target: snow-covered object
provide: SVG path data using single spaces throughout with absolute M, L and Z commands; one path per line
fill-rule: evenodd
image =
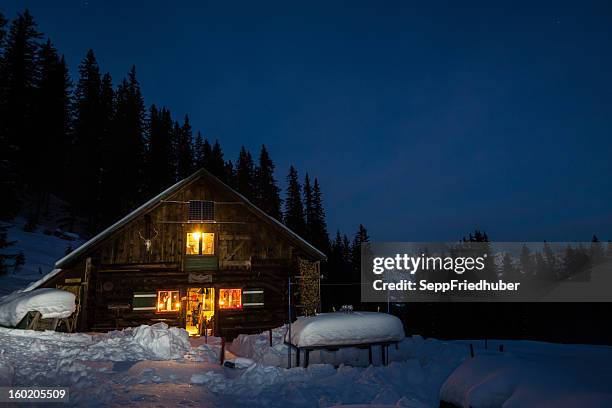
M 75 310 L 75 294 L 58 289 L 48 288 L 43 288 L 26 292 L 15 292 L 6 296 L 0 300 L 0 325 L 10 327 L 16 326 L 25 316 L 29 311 L 36 311 L 40 312 L 43 318 L 68 318 Z
M 336 345 L 352 345 L 390 341 L 401 341 L 405 336 L 402 322 L 396 317 L 385 313 L 369 312 L 363 312 L 343 313 L 338 312 L 334 313 L 323 313 L 315 316 L 303 317 L 298 318 L 291 326 L 291 344 L 300 347 Z
M 241 357 L 237 357 L 237 358 L 225 360 L 224 365 L 224 366 L 232 368 L 243 369 L 249 368 L 251 366 L 255 364 L 256 363 L 252 360 L 248 358 Z
M 593 369 L 598 365 L 604 364 L 612 355 L 609 350 L 598 351 L 594 346 L 591 350 L 584 346 L 579 355 L 567 354 L 577 351 L 569 348 L 564 353 L 558 354 L 549 351 L 545 354 L 515 355 L 508 353 L 501 353 L 478 355 L 474 358 L 467 359 L 447 378 L 440 391 L 440 400 L 462 407 L 482 408 L 489 407 L 519 407 L 534 408 L 544 406 L 567 407 L 612 407 L 612 392 L 610 388 L 610 369 L 602 370 Z

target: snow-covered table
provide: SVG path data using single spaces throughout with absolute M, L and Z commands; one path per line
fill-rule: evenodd
M 380 346 L 382 362 L 386 365 L 388 361 L 388 347 L 392 344 L 396 344 L 405 337 L 402 322 L 396 317 L 385 313 L 367 312 L 337 312 L 333 313 L 323 313 L 315 316 L 299 317 L 290 327 L 285 337 L 285 344 L 297 351 L 296 364 L 300 366 L 300 354 L 304 349 L 304 367 L 308 367 L 309 351 L 320 349 L 335 351 L 341 348 L 350 347 L 368 349 L 369 364 L 372 364 L 372 346 Z

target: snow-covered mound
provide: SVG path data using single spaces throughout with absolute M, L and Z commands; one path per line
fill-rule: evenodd
M 119 345 L 124 345 L 123 350 L 128 353 L 119 353 L 120 357 L 118 359 L 116 354 L 107 356 L 109 360 L 130 360 L 129 354 L 150 359 L 168 360 L 182 358 L 190 349 L 189 336 L 187 331 L 181 328 L 173 327 L 169 327 L 164 323 L 158 323 L 150 326 L 144 325 L 134 328 L 128 328 L 121 331 L 115 331 L 93 337 L 97 343 L 89 349 L 94 357 L 100 358 L 97 352 L 103 352 L 104 349 L 112 349 Z
M 612 392 L 609 387 L 612 382 L 612 371 L 606 362 L 612 360 L 612 352 L 610 348 L 579 346 L 560 347 L 549 343 L 547 349 L 543 353 L 537 345 L 533 350 L 517 349 L 517 353 L 486 353 L 466 360 L 455 370 L 442 386 L 439 399 L 460 407 L 482 408 L 487 407 L 539 407 L 544 406 L 567 407 L 612 407 Z
M 36 311 L 40 312 L 43 318 L 65 318 L 70 316 L 75 310 L 75 296 L 73 293 L 57 289 L 49 288 L 44 288 L 26 292 L 15 292 L 0 299 L 0 325 L 10 327 L 16 326 L 24 317 L 29 311 Z
M 350 313 L 336 312 L 334 313 L 323 313 L 315 316 L 303 317 L 298 318 L 291 326 L 291 343 L 299 347 L 337 345 L 355 345 L 359 344 L 402 340 L 405 336 L 402 323 L 397 317 L 385 313 L 367 312 L 354 312 Z

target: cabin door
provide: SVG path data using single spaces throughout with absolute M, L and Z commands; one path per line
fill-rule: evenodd
M 215 292 L 214 288 L 189 288 L 188 292 L 186 316 L 186 329 L 190 335 L 195 336 L 206 335 L 212 335 L 213 331 L 213 322 L 215 299 Z

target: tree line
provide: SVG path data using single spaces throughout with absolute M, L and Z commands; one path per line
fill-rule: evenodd
M 73 230 L 78 219 L 88 233 L 93 233 L 112 223 L 144 201 L 201 168 L 205 168 L 222 181 L 234 188 L 268 214 L 282 222 L 326 254 L 339 268 L 324 267 L 324 273 L 333 274 L 350 270 L 353 260 L 349 254 L 366 230 L 361 225 L 353 246 L 329 241 L 320 181 L 306 174 L 301 181 L 296 168 L 290 166 L 284 200 L 275 176 L 275 165 L 266 147 L 262 144 L 256 161 L 246 148 L 242 147 L 235 162 L 226 158 L 219 140 L 210 140 L 199 131 L 194 132 L 187 114 L 177 119 L 167 106 L 153 104 L 147 107 L 143 97 L 135 66 L 115 85 L 110 73 L 102 71 L 93 50 L 89 50 L 78 66 L 78 79 L 73 82 L 65 59 L 49 39 L 42 35 L 30 11 L 26 10 L 9 22 L 0 11 L 0 189 L 3 198 L 0 202 L 0 220 L 10 220 L 19 214 L 25 214 L 27 221 L 24 229 L 33 231 L 49 209 L 51 197 L 59 197 L 66 207 L 65 229 Z M 6 255 L 0 257 L 0 272 L 6 269 Z M 0 246 L 8 246 L 9 241 L 1 238 Z M 0 232 L 5 238 L 6 226 Z

